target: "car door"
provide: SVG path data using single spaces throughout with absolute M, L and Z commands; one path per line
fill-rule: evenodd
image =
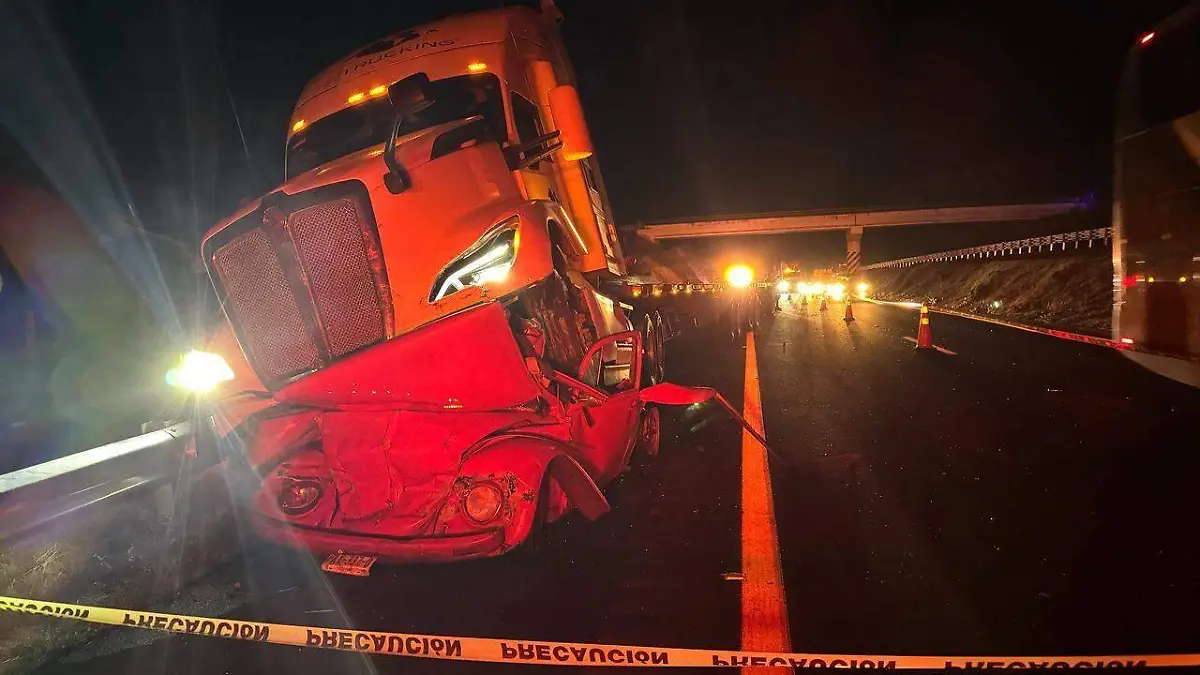
M 638 430 L 639 418 L 644 406 L 637 396 L 641 382 L 641 335 L 636 331 L 626 331 L 601 338 L 590 348 L 581 363 L 578 379 L 596 390 L 595 400 L 585 405 L 580 412 L 580 422 L 576 428 L 582 450 L 595 472 L 594 478 L 601 486 L 617 476 L 628 464 Z

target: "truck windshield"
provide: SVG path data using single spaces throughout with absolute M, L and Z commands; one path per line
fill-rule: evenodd
M 380 97 L 342 110 L 314 122 L 306 129 L 292 136 L 287 147 L 285 175 L 289 179 L 343 156 L 386 142 L 394 117 L 394 109 L 387 97 Z M 492 128 L 498 141 L 503 141 L 505 134 L 503 106 L 499 82 L 494 74 L 484 73 L 452 77 L 431 82 L 429 89 L 430 105 L 417 113 L 409 116 L 398 132 L 402 135 L 440 124 L 481 114 Z

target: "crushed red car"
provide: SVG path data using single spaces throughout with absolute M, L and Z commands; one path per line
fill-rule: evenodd
M 478 557 L 500 554 L 521 543 L 538 525 L 558 519 L 572 507 L 593 519 L 610 508 L 599 488 L 626 469 L 634 452 L 657 453 L 659 415 L 639 398 L 636 358 L 625 368 L 615 387 L 587 385 L 588 371 L 570 375 L 549 371 L 528 340 L 521 346 L 500 303 L 492 302 L 446 319 L 340 362 L 276 392 L 277 401 L 302 412 L 262 420 L 247 451 L 264 480 L 253 507 L 256 525 L 267 539 L 324 553 L 354 550 L 393 560 Z M 641 335 L 630 331 L 594 344 L 581 370 L 603 365 L 602 352 L 609 346 L 639 352 Z

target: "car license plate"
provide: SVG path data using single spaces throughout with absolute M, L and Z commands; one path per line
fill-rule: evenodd
M 369 576 L 371 567 L 377 560 L 376 556 L 353 554 L 339 552 L 330 555 L 321 565 L 322 570 L 333 573 L 364 577 Z

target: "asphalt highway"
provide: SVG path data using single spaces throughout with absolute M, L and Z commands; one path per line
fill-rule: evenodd
M 787 630 L 793 651 L 916 654 L 1097 654 L 1195 651 L 1194 615 L 1200 599 L 1200 541 L 1197 537 L 1200 392 L 1150 374 L 1113 352 L 963 319 L 933 316 L 933 340 L 955 354 L 913 350 L 918 317 L 912 310 L 858 303 L 855 322 L 843 322 L 841 303 L 826 312 L 787 303 L 751 337 L 758 367 L 747 377 L 747 345 L 712 327 L 684 334 L 669 345 L 668 375 L 675 382 L 716 386 L 741 411 L 747 379 L 759 385 L 775 517 L 766 530 L 776 538 Z M 592 524 L 575 515 L 546 529 L 535 543 L 501 558 L 448 565 L 377 567 L 367 579 L 324 575 L 309 557 L 256 543 L 249 531 L 229 533 L 242 539 L 243 555 L 161 609 L 308 625 L 468 636 L 737 649 L 752 618 L 743 616 L 744 560 L 742 431 L 717 405 L 671 411 L 664 417 L 664 443 L 657 461 L 639 464 L 607 490 L 614 511 Z M 61 654 L 39 673 L 336 673 L 474 672 L 484 667 L 114 629 L 89 645 Z

